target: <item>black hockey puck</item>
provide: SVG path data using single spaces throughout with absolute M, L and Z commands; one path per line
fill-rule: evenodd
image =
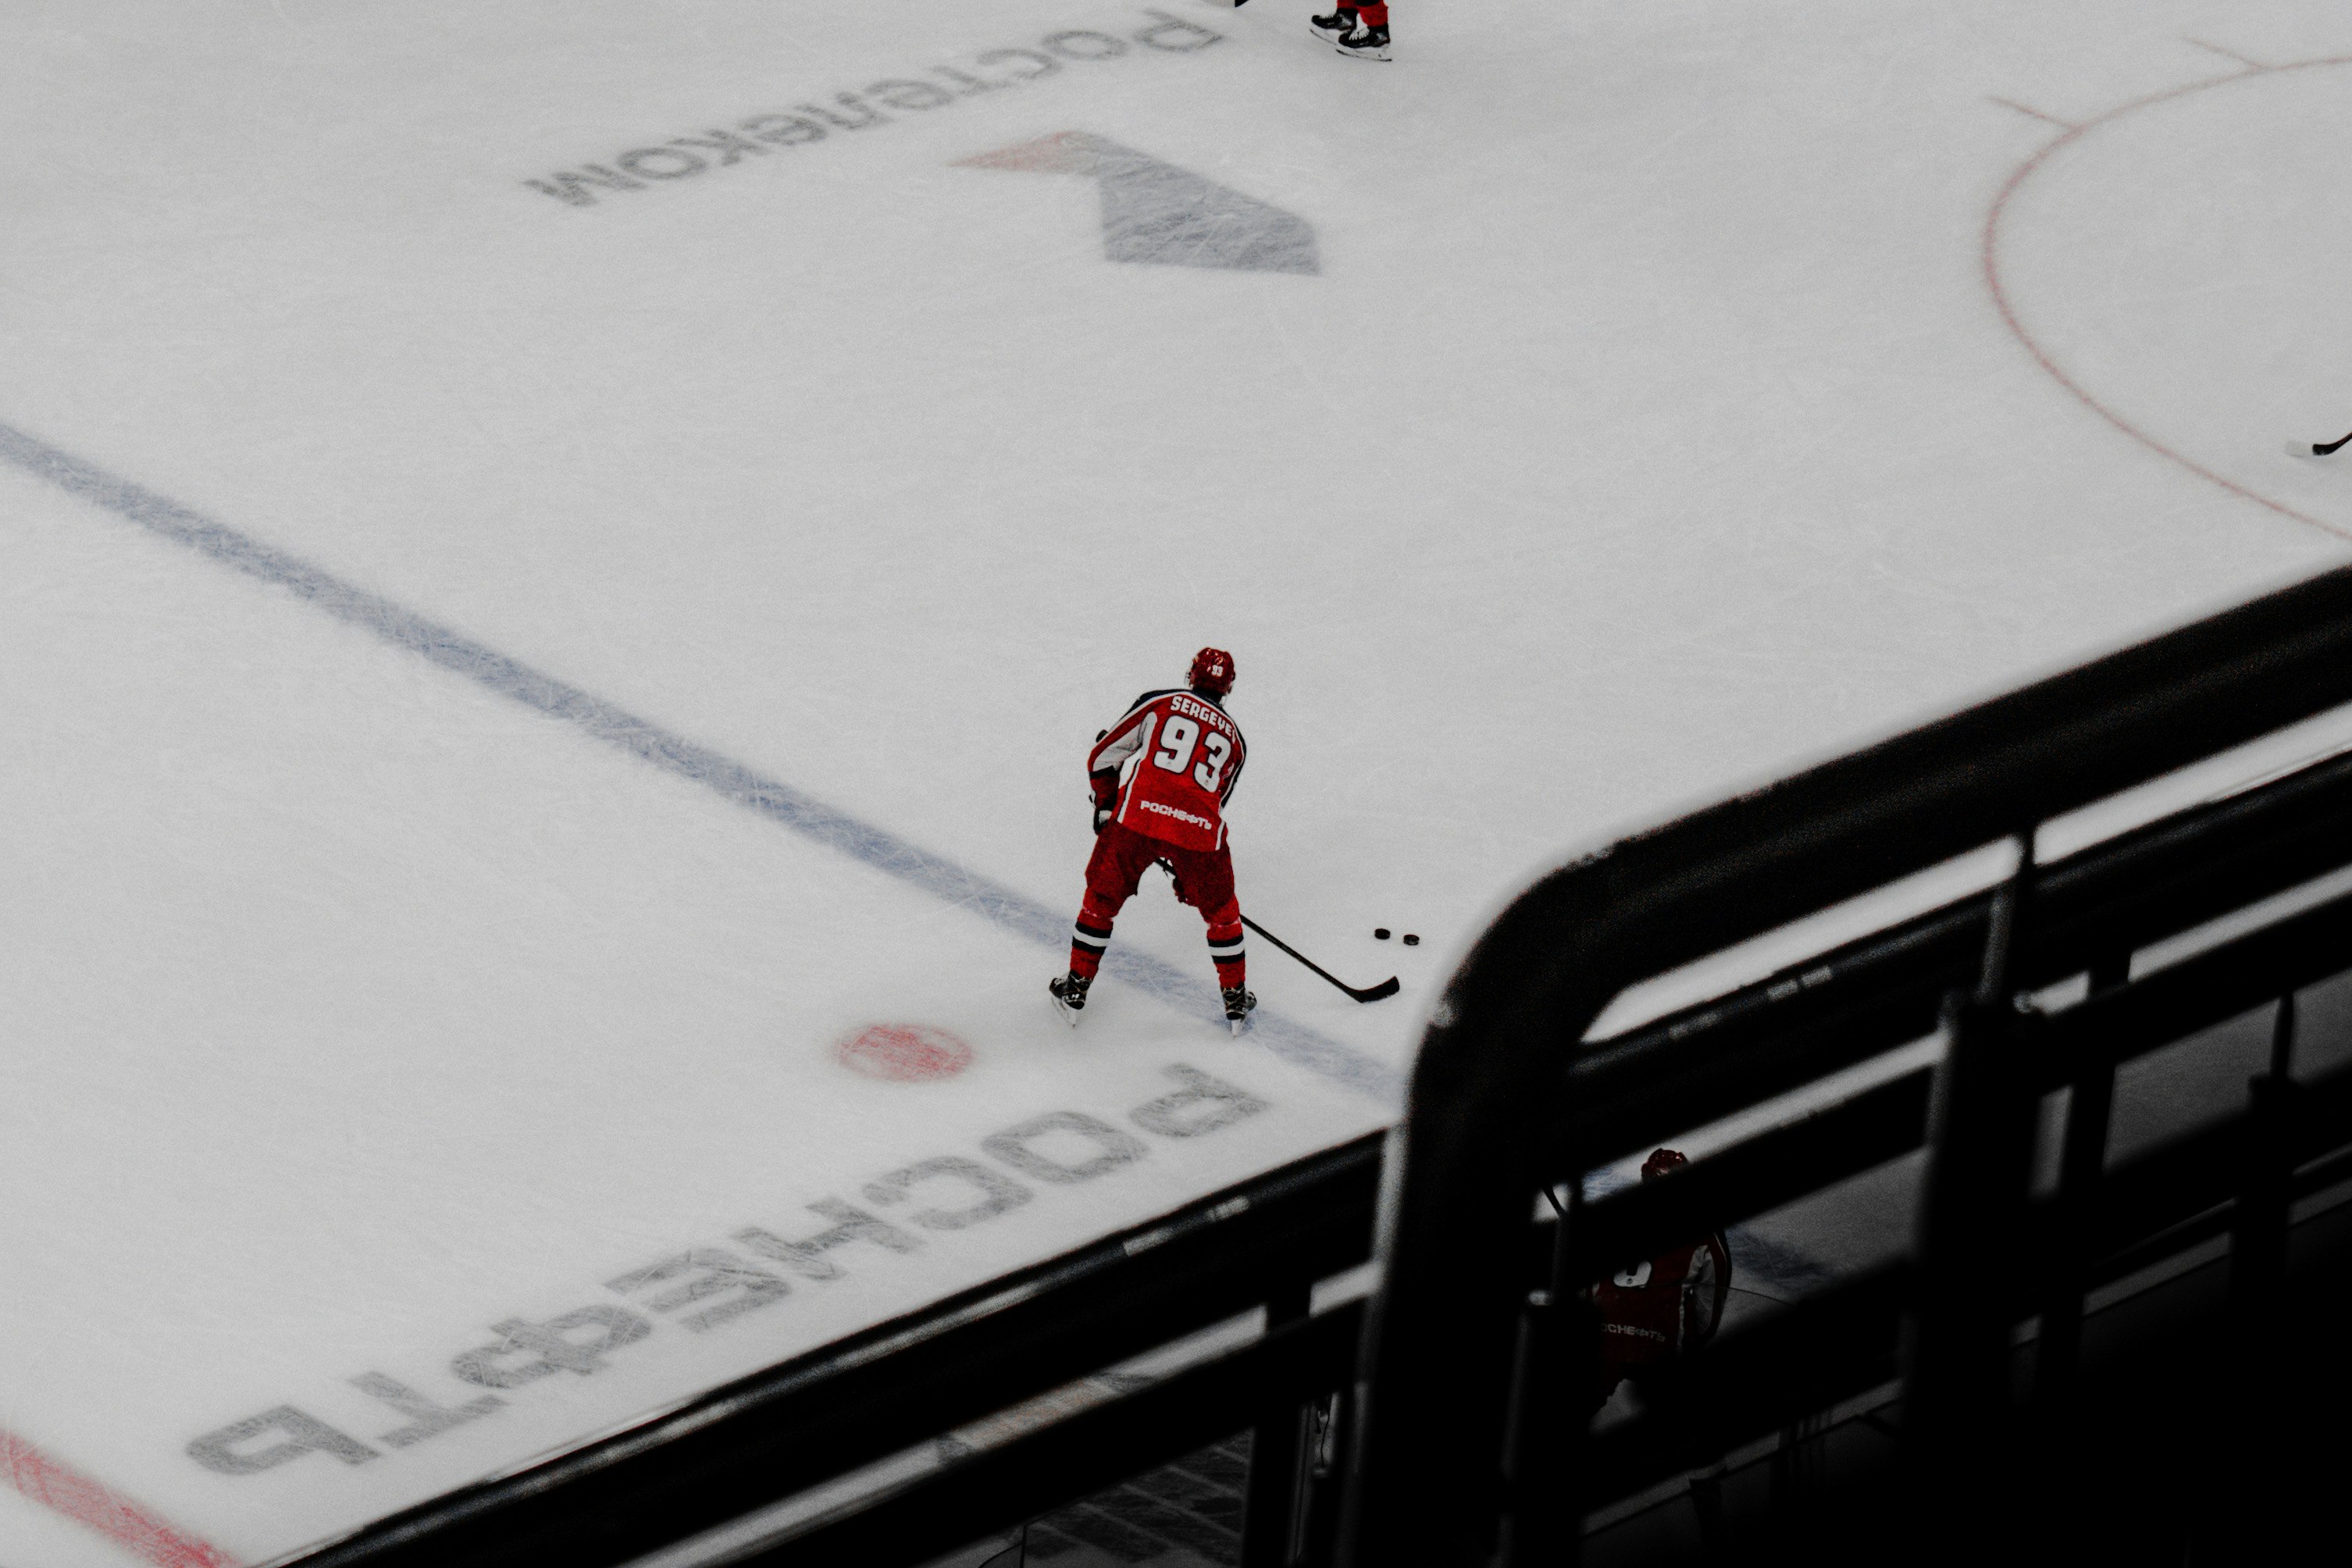
M 1412 946 L 1418 945 L 1421 940 L 1417 934 L 1407 933 L 1402 939 L 1404 945 Z
M 1388 928 L 1375 928 L 1373 933 L 1375 940 L 1383 941 L 1389 940 L 1391 933 Z

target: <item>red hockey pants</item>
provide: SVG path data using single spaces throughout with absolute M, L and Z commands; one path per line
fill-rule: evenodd
M 1155 861 L 1165 860 L 1174 868 L 1177 897 L 1201 912 L 1207 926 L 1207 942 L 1222 989 L 1244 984 L 1244 930 L 1234 888 L 1230 849 L 1222 847 L 1213 851 L 1186 850 L 1149 837 L 1114 821 L 1103 826 L 1087 867 L 1087 890 L 1074 930 L 1070 965 L 1073 973 L 1092 980 L 1111 936 L 1116 914 L 1137 889 L 1140 879 Z

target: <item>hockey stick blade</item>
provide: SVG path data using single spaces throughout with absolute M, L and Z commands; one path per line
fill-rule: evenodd
M 2324 456 L 2331 455 L 2352 441 L 2352 434 L 2347 434 L 2345 437 L 2325 444 L 2314 443 L 2311 447 L 2312 455 Z
M 1348 985 L 1244 914 L 1243 924 L 1359 1003 L 1367 1004 L 1397 994 L 1401 988 L 1400 980 L 1395 975 L 1370 988 L 1358 988 Z

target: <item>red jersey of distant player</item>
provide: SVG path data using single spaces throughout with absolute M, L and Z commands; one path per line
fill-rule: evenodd
M 1632 1264 L 1598 1284 L 1591 1292 L 1601 1320 L 1600 1377 L 1594 1394 L 1595 1405 L 1605 1403 L 1623 1378 L 1640 1375 L 1658 1363 L 1707 1342 L 1720 1325 L 1729 1291 L 1732 1263 L 1725 1237 L 1717 1231 L 1700 1241 L 1673 1248 L 1650 1260 Z M 1681 1152 L 1660 1147 L 1646 1159 L 1640 1173 L 1644 1182 L 1688 1165 Z
M 1216 701 L 1187 689 L 1145 692 L 1095 747 L 1087 763 L 1098 807 L 1111 808 L 1111 820 L 1136 832 L 1190 851 L 1213 851 L 1225 847 L 1224 805 L 1230 801 L 1245 761 L 1246 746 L 1238 726 Z
M 1238 1034 L 1256 1000 L 1245 984 L 1244 926 L 1237 898 L 1223 816 L 1245 762 L 1246 744 L 1223 704 L 1235 680 L 1232 655 L 1210 647 L 1196 654 L 1187 673 L 1187 688 L 1146 691 L 1097 742 L 1087 759 L 1097 836 L 1086 869 L 1086 893 L 1073 927 L 1069 970 L 1048 984 L 1055 1004 L 1075 1026 L 1112 938 L 1115 918 L 1155 864 L 1168 871 L 1176 897 L 1200 912 L 1228 1025 Z

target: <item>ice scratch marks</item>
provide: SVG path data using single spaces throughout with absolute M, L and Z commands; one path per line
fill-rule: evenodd
M 1990 96 L 1989 101 L 2070 132 L 2079 131 L 2080 127 L 2076 123 L 2061 119 L 2004 97 Z
M 2236 62 L 2247 68 L 2251 71 L 2266 71 L 2274 68 L 2231 49 L 2198 38 L 2183 37 L 2183 42 L 2192 47 Z
M 1066 948 L 1066 910 L 1052 910 L 943 856 L 686 738 L 293 555 L 100 468 L 7 425 L 0 424 L 0 458 L 75 496 L 257 580 L 285 588 L 329 615 L 680 778 L 695 783 L 779 825 L 1058 954 Z M 1260 1009 L 1251 1037 L 1287 1061 L 1393 1106 L 1402 1100 L 1402 1083 L 1395 1070 L 1304 1025 Z M 1189 1014 L 1222 1018 L 1222 1007 L 1208 982 L 1132 949 L 1115 949 L 1105 965 L 1113 975 Z
M 2096 116 L 2088 123 L 2068 121 L 2003 96 L 1989 95 L 1989 101 L 2074 133 L 2147 102 L 2158 101 L 2182 91 L 2192 91 L 2212 83 L 2202 82 L 2127 106 L 2125 110 Z M 2195 37 L 2184 37 L 2180 41 L 2193 47 L 2231 61 L 2246 68 L 2241 75 L 2257 74 L 2282 68 L 2255 59 L 2238 51 Z

